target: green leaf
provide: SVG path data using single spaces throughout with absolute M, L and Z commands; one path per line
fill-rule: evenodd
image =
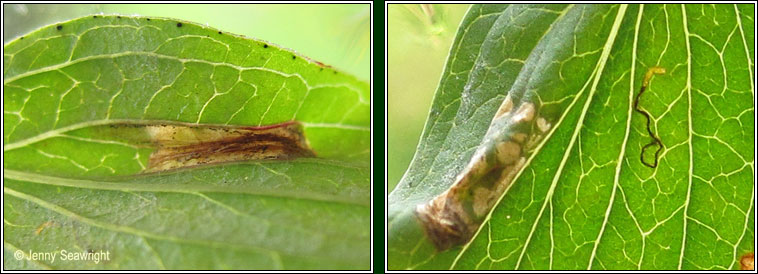
M 389 198 L 388 264 L 393 269 L 740 269 L 739 257 L 754 250 L 754 66 L 753 5 L 474 5 L 464 19 L 450 53 L 421 142 L 409 170 Z M 448 249 L 437 249 L 431 240 L 435 238 L 417 217 L 421 206 L 441 196 L 447 202 L 443 216 L 464 200 L 491 180 L 485 176 L 464 187 L 453 183 L 478 177 L 464 176 L 483 161 L 495 172 L 505 167 L 472 157 L 495 143 L 516 142 L 515 133 L 525 133 L 535 143 L 520 152 L 526 161 L 512 179 L 498 176 L 494 204 L 466 242 Z M 641 149 L 651 141 L 645 117 L 633 108 L 647 70 L 655 65 L 666 69 L 666 74 L 654 76 L 637 104 L 651 116 L 650 129 L 664 144 L 655 169 L 641 163 L 641 153 L 651 163 L 655 153 Z M 512 100 L 513 108 L 505 114 L 506 124 L 493 117 L 504 102 Z M 533 119 L 517 115 L 527 103 L 535 107 Z
M 6 269 L 369 269 L 370 260 L 370 93 L 368 84 L 342 72 L 265 41 L 250 39 L 176 19 L 115 16 L 90 16 L 48 26 L 5 44 L 4 64 L 4 249 Z M 145 141 L 143 125 L 170 123 L 252 126 L 277 124 L 297 120 L 317 158 L 303 158 L 287 161 L 265 160 L 207 165 L 155 173 L 144 173 L 154 146 Z M 74 261 L 60 258 L 63 251 L 74 253 L 110 252 L 109 259 Z M 18 260 L 13 257 L 18 252 L 29 257 L 34 252 L 57 252 L 58 260 Z

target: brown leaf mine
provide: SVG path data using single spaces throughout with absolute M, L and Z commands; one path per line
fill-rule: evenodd
M 426 202 L 417 205 L 414 212 L 427 237 L 439 252 L 469 242 L 507 189 L 516 179 L 518 175 L 524 168 L 535 147 L 544 141 L 552 125 L 539 114 L 540 106 L 528 101 L 514 102 L 508 94 L 492 120 L 486 134 L 466 166 L 456 177 L 448 189 Z
M 304 136 L 300 124 L 294 121 L 284 123 L 259 127 L 218 126 L 177 124 L 158 124 L 144 126 L 156 149 L 150 156 L 146 172 L 163 171 L 178 168 L 209 164 L 237 161 L 275 159 L 281 160 L 302 157 L 314 157 L 315 153 L 310 149 Z
M 749 252 L 741 257 L 740 262 L 740 269 L 743 270 L 754 270 L 754 254 L 753 252 Z

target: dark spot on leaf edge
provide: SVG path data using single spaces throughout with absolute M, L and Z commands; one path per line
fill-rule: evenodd
M 61 25 L 59 25 L 55 28 L 58 30 L 62 30 L 63 26 Z
M 292 58 L 294 61 L 296 58 L 296 56 L 293 55 Z
M 269 46 L 266 44 L 264 44 L 263 47 L 266 48 Z
M 177 27 L 182 27 L 182 23 L 177 23 Z

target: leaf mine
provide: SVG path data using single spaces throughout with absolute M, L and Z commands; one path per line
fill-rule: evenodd
M 665 68 L 659 67 L 651 67 L 646 73 L 643 80 L 640 90 L 636 97 L 634 101 L 634 109 L 638 112 L 645 116 L 646 120 L 646 128 L 649 136 L 653 140 L 644 146 L 643 147 L 640 154 L 640 161 L 646 166 L 653 168 L 657 168 L 659 154 L 663 147 L 661 140 L 653 133 L 651 129 L 650 122 L 651 118 L 649 113 L 644 110 L 639 108 L 639 102 L 640 98 L 646 89 L 652 77 L 656 74 L 663 74 L 666 72 Z M 658 146 L 658 148 L 655 152 L 654 158 L 654 162 L 652 164 L 648 162 L 644 159 L 645 152 L 648 148 L 654 146 Z
M 509 94 L 500 106 L 491 123 L 488 132 L 467 166 L 456 178 L 455 183 L 447 190 L 427 203 L 418 205 L 415 212 L 428 237 L 440 251 L 465 243 L 472 237 L 496 202 L 524 166 L 527 158 L 536 144 L 543 140 L 541 135 L 550 129 L 549 123 L 543 118 L 534 119 L 537 111 L 535 105 L 530 102 L 522 102 L 517 110 L 512 111 L 514 103 Z M 537 127 L 541 132 L 537 134 L 530 131 Z
M 512 99 L 511 99 L 510 95 L 506 96 L 506 97 L 498 110 L 496 116 L 495 114 L 495 118 L 498 118 L 511 111 L 513 107 Z
M 536 122 L 536 124 L 539 130 L 543 133 L 547 132 L 550 129 L 551 125 L 550 123 L 546 121 L 543 117 L 539 117 Z
M 145 172 L 154 172 L 206 164 L 251 160 L 282 160 L 303 157 L 312 157 L 316 155 L 309 147 L 298 122 L 293 121 L 274 125 L 259 127 L 240 127 L 172 124 L 158 124 L 145 126 L 145 130 L 156 149 L 150 156 L 148 166 Z
M 513 118 L 514 122 L 519 122 L 523 121 L 528 122 L 532 120 L 534 116 L 535 109 L 533 104 L 528 102 L 523 104 L 522 104 L 516 112 Z

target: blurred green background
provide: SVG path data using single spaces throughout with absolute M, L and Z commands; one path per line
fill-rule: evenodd
M 443 5 L 431 4 L 390 4 L 388 8 L 387 52 L 388 66 L 388 130 L 388 148 L 387 169 L 388 191 L 392 191 L 407 169 L 416 149 L 421 134 L 453 39 L 457 31 L 458 26 L 470 5 L 450 4 Z
M 110 14 L 167 17 L 185 20 L 202 24 L 228 32 L 268 41 L 283 47 L 291 49 L 311 58 L 351 74 L 367 82 L 370 78 L 370 9 L 368 4 L 202 4 L 4 4 L 3 20 L 4 26 L 4 43 L 43 26 L 58 22 L 93 14 Z

